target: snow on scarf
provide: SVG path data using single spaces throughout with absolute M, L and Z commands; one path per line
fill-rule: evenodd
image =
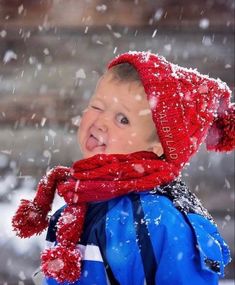
M 68 167 L 58 166 L 50 170 L 39 182 L 36 195 L 33 201 L 21 200 L 21 204 L 12 220 L 13 228 L 17 233 L 17 235 L 23 238 L 29 237 L 35 234 L 40 234 L 48 225 L 48 213 L 51 209 L 51 205 L 53 201 L 56 189 L 58 194 L 63 197 L 68 206 L 65 209 L 57 224 L 57 245 L 52 248 L 44 250 L 41 256 L 42 264 L 42 270 L 47 277 L 52 277 L 59 282 L 74 282 L 79 279 L 81 272 L 81 254 L 76 246 L 80 239 L 82 232 L 88 202 L 102 201 L 110 199 L 133 192 L 141 192 L 170 182 L 178 176 L 180 172 L 180 168 L 172 164 L 160 159 L 154 152 L 141 151 L 129 154 L 98 154 L 92 157 L 75 162 L 71 168 Z

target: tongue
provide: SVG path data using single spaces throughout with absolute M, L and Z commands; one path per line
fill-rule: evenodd
M 98 140 L 91 136 L 90 136 L 87 141 L 86 146 L 89 151 L 92 151 L 95 147 L 100 146 L 100 143 L 99 145 Z

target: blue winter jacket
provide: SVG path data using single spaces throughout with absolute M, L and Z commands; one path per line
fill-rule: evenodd
M 182 181 L 175 181 L 171 183 L 140 194 L 134 193 L 104 202 L 90 203 L 87 213 L 83 233 L 79 247 L 83 254 L 81 278 L 73 285 L 167 285 L 211 285 L 218 284 L 218 279 L 224 275 L 224 267 L 231 260 L 228 247 L 218 232 L 217 228 L 212 219 L 195 195 L 191 193 Z M 51 220 L 46 239 L 54 244 L 56 240 L 55 234 L 56 230 L 55 225 L 65 206 L 54 214 Z M 43 284 L 51 285 L 60 284 L 51 278 L 45 278 Z M 62 285 L 71 284 L 66 282 Z

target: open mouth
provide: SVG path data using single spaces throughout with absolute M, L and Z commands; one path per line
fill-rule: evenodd
M 105 144 L 101 141 L 96 138 L 96 137 L 91 134 L 87 140 L 86 143 L 86 148 L 90 151 L 91 151 L 98 147 L 101 148 L 103 149 L 101 150 L 105 149 L 106 145 L 107 144 Z

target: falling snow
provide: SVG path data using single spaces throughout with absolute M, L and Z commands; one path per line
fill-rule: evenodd
M 209 19 L 205 18 L 204 18 L 200 20 L 199 23 L 199 27 L 202 29 L 207 29 L 209 27 L 210 23 Z
M 1 32 L 0 30 L 0 36 L 3 38 L 5 38 L 7 34 L 6 30 L 2 30 Z
M 172 49 L 172 45 L 170 44 L 166 44 L 164 47 L 164 49 L 168 52 L 170 52 Z
M 152 39 L 153 38 L 155 37 L 157 33 L 157 29 L 155 29 L 152 35 Z
M 121 38 L 122 35 L 120 33 L 116 32 L 113 33 L 114 37 L 119 38 Z
M 23 264 L 29 252 L 35 258 L 35 250 L 39 255 L 39 248 L 43 249 L 45 245 L 45 234 L 32 239 L 21 240 L 12 233 L 11 224 L 11 218 L 21 198 L 33 199 L 36 187 L 36 182 L 32 172 L 42 171 L 41 158 L 46 168 L 55 162 L 55 154 L 64 161 L 61 152 L 61 143 L 54 145 L 59 138 L 53 124 L 54 116 L 61 116 L 63 123 L 57 122 L 63 130 L 65 138 L 70 131 L 71 117 L 73 126 L 79 127 L 81 118 L 73 101 L 73 114 L 61 109 L 61 103 L 68 106 L 74 98 L 80 98 L 86 102 L 89 98 L 93 88 L 84 84 L 84 91 L 80 85 L 84 78 L 93 80 L 92 76 L 101 72 L 101 67 L 107 58 L 111 58 L 125 49 L 150 50 L 162 53 L 169 59 L 189 66 L 191 62 L 206 73 L 217 74 L 231 79 L 228 74 L 232 74 L 233 64 L 229 49 L 231 40 L 229 27 L 232 27 L 232 22 L 228 19 L 226 25 L 226 31 L 222 39 L 222 29 L 214 35 L 211 31 L 215 26 L 215 19 L 220 24 L 223 18 L 209 18 L 203 7 L 199 8 L 200 14 L 195 22 L 195 44 L 191 39 L 190 34 L 180 37 L 177 28 L 175 33 L 169 33 L 167 28 L 166 33 L 162 36 L 162 28 L 172 16 L 163 5 L 150 6 L 151 16 L 146 23 L 150 28 L 145 36 L 140 28 L 134 30 L 128 25 L 119 30 L 111 21 L 104 22 L 105 36 L 93 35 L 93 28 L 96 24 L 90 14 L 82 19 L 81 31 L 84 42 L 79 40 L 79 32 L 74 36 L 72 31 L 68 39 L 64 40 L 63 35 L 68 29 L 59 31 L 56 24 L 52 24 L 50 11 L 41 18 L 41 22 L 35 25 L 35 32 L 26 25 L 20 25 L 15 29 L 10 21 L 19 22 L 31 15 L 27 2 L 23 4 L 17 3 L 15 10 L 4 15 L 0 39 L 3 43 L 2 60 L 7 73 L 0 76 L 0 83 L 2 90 L 4 104 L 5 94 L 12 100 L 15 110 L 20 113 L 22 109 L 29 110 L 28 114 L 19 118 L 16 122 L 12 119 L 11 133 L 9 142 L 1 147 L 0 154 L 0 197 L 2 218 L 1 223 L 0 244 L 3 250 L 9 246 Z M 234 219 L 229 202 L 235 200 L 233 189 L 233 181 L 229 175 L 231 170 L 226 162 L 226 157 L 216 153 L 210 156 L 202 155 L 198 158 L 184 175 L 194 187 L 194 191 L 203 197 L 212 208 L 226 209 L 227 213 L 222 216 L 221 227 L 227 234 L 232 227 Z M 200 202 L 181 184 L 182 193 L 175 188 L 167 193 L 173 201 L 176 207 L 185 213 L 194 212 L 211 218 Z M 35 144 L 41 150 L 35 155 L 33 147 L 25 143 L 24 150 L 18 150 L 17 133 L 28 127 L 38 131 L 45 130 L 45 136 Z M 4 261 L 8 268 L 13 268 L 18 279 L 17 285 L 28 284 L 29 271 L 27 267 L 34 266 L 35 259 L 32 264 L 27 264 L 23 270 L 19 271 L 12 257 Z M 94 5 L 95 14 L 103 17 L 110 12 L 109 6 L 111 2 L 107 4 Z M 82 52 L 83 44 L 86 48 L 90 64 L 97 61 L 91 71 L 84 65 Z M 6 104 L 0 114 L 0 119 L 4 121 L 11 119 L 11 112 Z M 56 259 L 49 266 L 53 272 L 64 266 L 62 259 Z M 179 22 L 183 29 L 187 18 L 184 14 L 188 11 L 182 6 Z M 172 76 L 176 79 L 181 79 L 182 74 L 176 65 L 172 65 Z M 129 212 L 121 211 L 119 221 L 125 225 L 129 216 Z M 158 95 L 154 94 L 149 101 L 151 110 L 156 108 Z M 179 95 L 190 103 L 194 94 L 188 92 Z M 133 168 L 137 173 L 143 173 L 143 165 L 134 163 Z M 197 91 L 202 94 L 208 94 L 208 87 L 202 84 Z M 21 93 L 30 103 L 21 108 Z M 74 215 L 63 216 L 64 222 L 69 223 L 73 221 Z M 53 207 L 53 211 L 61 206 L 61 200 L 57 197 Z M 61 45 L 54 50 L 49 35 Z M 144 62 L 149 60 L 150 55 L 147 51 L 141 58 Z M 14 43 L 18 34 L 18 40 L 24 49 L 20 50 Z M 227 85 L 216 78 L 222 90 L 227 89 Z M 138 115 L 143 116 L 150 114 L 150 110 L 141 110 Z M 157 225 L 161 224 L 162 214 L 153 221 Z M 61 62 L 66 58 L 64 66 L 57 65 L 57 61 L 61 56 Z M 180 261 L 184 259 L 183 253 L 179 252 L 176 258 Z M 132 131 L 133 140 L 128 140 L 128 144 L 132 144 L 137 134 Z M 190 137 L 191 142 L 196 146 L 198 138 Z M 141 5 L 141 1 L 136 0 L 131 4 L 137 6 Z M 213 70 L 215 63 L 221 67 L 219 71 Z M 233 281 L 224 281 L 223 285 L 233 285 Z M 228 1 L 227 5 L 234 11 L 234 5 Z M 57 94 L 52 98 L 48 95 L 51 91 Z M 137 94 L 134 99 L 141 101 L 142 97 Z M 23 142 L 29 141 L 30 137 L 24 136 Z M 213 4 L 217 1 L 210 1 L 202 5 Z M 141 13 L 137 15 L 133 13 L 141 22 Z M 74 203 L 78 202 L 78 196 L 74 195 Z M 186 69 L 198 74 L 197 69 Z M 33 42 L 34 37 L 38 40 L 38 46 Z M 47 105 L 42 112 L 41 103 Z M 4 143 L 5 131 L 0 140 Z M 167 189 L 161 189 L 162 193 L 166 195 Z M 200 108 L 207 108 L 206 101 Z M 88 271 L 84 271 L 84 277 L 88 277 Z M 193 180 L 192 174 L 196 174 L 196 181 Z M 110 232 L 110 237 L 114 236 L 116 232 Z M 144 224 L 148 224 L 148 220 L 142 220 Z M 88 54 L 94 45 L 95 50 Z M 32 42 L 35 49 L 30 49 Z M 4 281 L 3 285 L 12 284 Z M 71 67 L 66 65 L 72 61 Z M 42 14 L 43 5 L 39 10 Z M 53 1 L 59 4 L 63 1 Z M 40 39 L 46 40 L 40 44 Z M 114 97 L 114 103 L 119 100 Z M 67 143 L 72 138 L 66 138 Z M 207 189 L 206 182 L 210 183 Z M 208 246 L 212 245 L 209 239 Z M 124 247 L 124 242 L 119 244 Z M 207 74 L 201 76 L 207 78 Z M 134 54 L 139 52 L 130 51 Z
M 17 60 L 17 55 L 14 51 L 10 50 L 9 50 L 5 52 L 3 59 L 4 64 L 5 64 L 13 60 Z
M 140 164 L 134 164 L 133 167 L 137 172 L 142 173 L 144 172 L 144 167 Z
M 86 74 L 84 70 L 85 69 L 78 69 L 80 70 L 76 71 L 76 76 L 75 74 L 76 78 L 86 79 L 84 78 L 86 78 Z
M 96 10 L 99 12 L 105 12 L 107 10 L 107 6 L 104 4 L 100 5 L 98 5 L 96 6 Z
M 80 126 L 81 118 L 83 118 L 79 115 L 72 118 L 72 124 L 75 126 L 79 127 Z
M 140 116 L 144 116 L 150 114 L 151 114 L 151 110 L 149 109 L 142 109 L 144 110 L 140 110 L 138 114 Z
M 162 8 L 158 8 L 160 9 L 157 9 L 154 15 L 154 19 L 158 21 L 161 19 L 164 13 L 164 10 Z
M 23 10 L 24 10 L 24 6 L 22 5 L 21 4 L 18 8 L 18 14 L 22 14 Z
M 231 189 L 231 185 L 228 179 L 226 177 L 225 180 L 225 185 L 227 189 Z

